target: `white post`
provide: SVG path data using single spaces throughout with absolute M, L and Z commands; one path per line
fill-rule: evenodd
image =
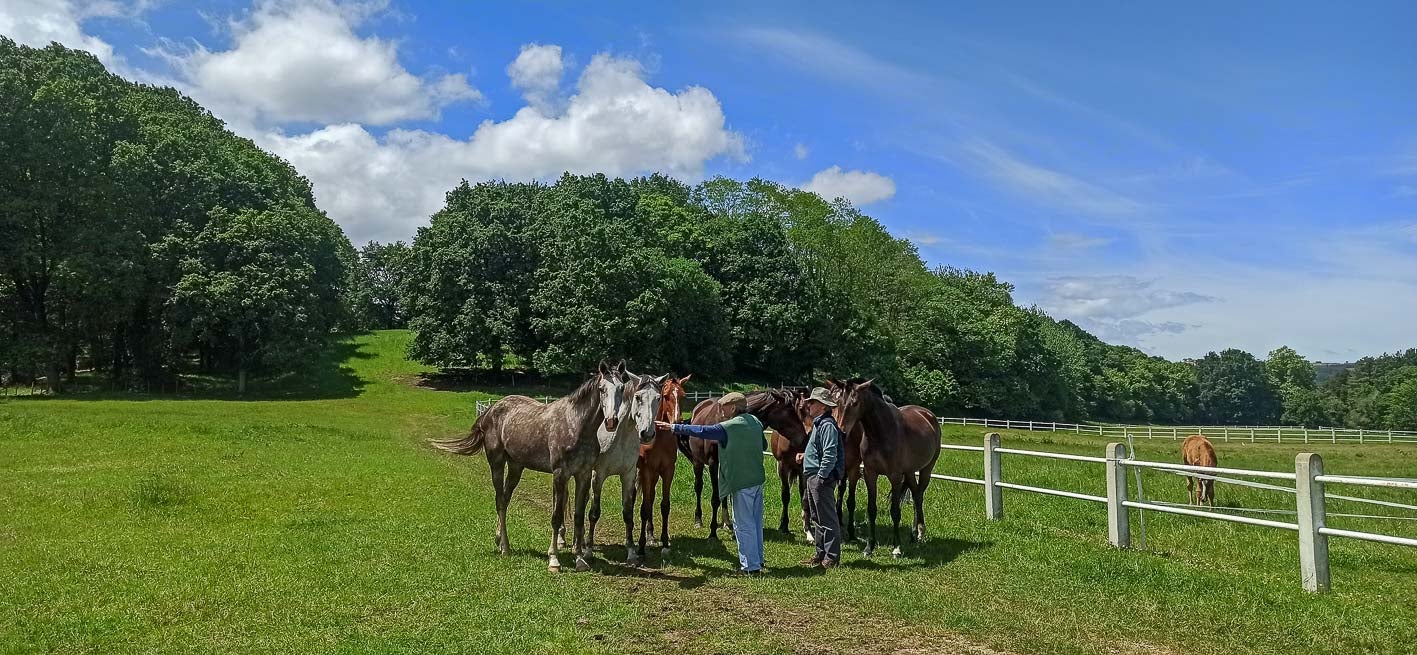
M 1302 586 L 1307 592 L 1326 593 L 1330 588 L 1327 536 L 1319 532 L 1325 525 L 1325 498 L 1323 486 L 1316 478 L 1324 473 L 1320 455 L 1309 453 L 1301 453 L 1296 456 L 1297 523 L 1299 527 L 1299 544 Z
M 1250 428 L 1250 442 L 1253 443 L 1255 442 L 1255 430 L 1252 426 L 1252 428 Z
M 1126 468 L 1121 462 L 1126 456 L 1125 444 L 1120 443 L 1109 443 L 1106 450 L 1106 480 L 1109 542 L 1115 547 L 1130 548 L 1130 537 L 1128 509 L 1122 505 L 1127 499 L 1127 487 Z
M 1000 445 L 1000 434 L 991 432 L 985 435 L 984 455 L 985 510 L 987 519 L 1000 519 L 1002 515 L 1002 488 L 997 486 L 1001 476 L 1001 467 L 1000 454 L 995 451 Z

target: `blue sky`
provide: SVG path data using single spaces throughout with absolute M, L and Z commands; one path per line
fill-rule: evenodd
M 566 169 L 627 175 L 660 169 L 691 181 L 714 175 L 759 176 L 851 199 L 918 247 L 927 262 L 994 271 L 1017 286 L 1016 300 L 1074 320 L 1106 339 L 1178 359 L 1234 345 L 1260 355 L 1285 343 L 1318 360 L 1335 361 L 1417 345 L 1417 37 L 1417 4 L 1205 3 L 1112 3 L 957 6 L 720 3 L 698 8 L 600 3 L 474 4 L 458 2 L 87 2 L 0 0 L 0 33 L 33 45 L 55 40 L 94 51 L 123 76 L 181 87 L 246 136 L 286 157 L 312 179 L 319 202 L 355 240 L 409 238 L 456 179 L 547 179 Z

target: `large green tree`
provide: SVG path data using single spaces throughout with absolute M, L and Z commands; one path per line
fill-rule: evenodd
M 1195 365 L 1198 391 L 1198 413 L 1204 422 L 1219 424 L 1272 424 L 1279 418 L 1280 408 L 1276 391 L 1267 374 L 1264 364 L 1245 351 L 1231 348 L 1218 353 L 1210 352 Z

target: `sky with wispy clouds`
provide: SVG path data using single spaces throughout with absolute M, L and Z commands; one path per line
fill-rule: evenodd
M 459 179 L 551 180 L 564 171 L 629 175 L 659 170 L 692 182 L 716 175 L 765 178 L 851 200 L 917 246 L 927 262 L 993 271 L 1016 285 L 1016 300 L 1078 323 L 1107 340 L 1177 359 L 1233 346 L 1261 355 L 1282 343 L 1327 362 L 1417 345 L 1417 3 L 993 3 L 984 7 L 719 2 L 700 8 L 627 4 L 286 0 L 187 2 L 156 0 L 0 0 L 0 34 L 34 46 L 54 41 L 93 52 L 124 77 L 179 87 L 239 132 L 291 161 L 314 185 L 318 202 L 355 241 L 409 239 Z

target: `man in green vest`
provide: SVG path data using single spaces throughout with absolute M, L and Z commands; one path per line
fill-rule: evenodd
M 734 392 L 725 395 L 718 401 L 724 412 L 732 416 L 728 420 L 708 426 L 656 423 L 659 428 L 672 430 L 676 435 L 685 435 L 716 441 L 719 445 L 718 477 L 720 497 L 731 498 L 735 540 L 738 548 L 741 571 L 755 576 L 764 572 L 763 521 L 764 508 L 763 487 L 765 480 L 763 453 L 767 446 L 763 425 L 754 415 L 747 413 L 747 398 L 741 393 Z

